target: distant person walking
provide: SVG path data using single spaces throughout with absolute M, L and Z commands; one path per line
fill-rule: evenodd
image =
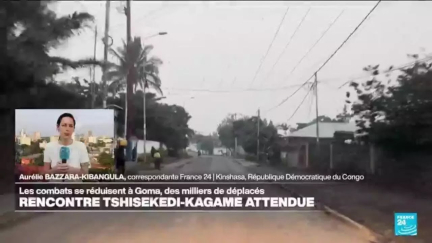
M 153 156 L 155 165 L 155 167 L 157 170 L 161 170 L 161 166 L 162 160 L 161 155 L 159 151 L 155 151 L 155 152 Z
M 126 157 L 125 152 L 127 144 L 127 141 L 125 140 L 120 140 L 117 147 L 115 151 L 115 157 L 116 163 L 117 175 L 121 175 L 120 174 L 124 175 L 125 173 L 125 167 Z
M 135 162 L 137 161 L 137 151 L 138 143 L 138 139 L 137 137 L 133 135 L 131 138 L 132 145 L 131 147 L 132 161 Z
M 150 153 L 151 153 L 151 157 L 154 158 L 154 155 L 156 151 L 156 149 L 152 146 Z

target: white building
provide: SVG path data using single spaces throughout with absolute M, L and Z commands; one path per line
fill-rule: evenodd
M 108 144 L 113 143 L 113 139 L 111 138 L 102 138 L 101 140 L 106 144 Z
M 93 136 L 89 136 L 88 139 L 88 143 L 97 143 L 97 137 Z
M 41 139 L 41 133 L 39 132 L 35 132 L 33 136 L 33 141 L 39 141 L 37 140 Z
M 223 147 L 217 147 L 213 149 L 213 154 L 216 155 L 223 155 L 229 151 L 225 148 Z
M 20 146 L 21 145 L 29 145 L 30 147 L 31 143 L 31 138 L 29 137 L 21 136 L 19 139 Z

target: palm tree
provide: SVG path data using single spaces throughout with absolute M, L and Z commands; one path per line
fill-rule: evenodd
M 154 47 L 151 45 L 142 45 L 140 37 L 135 37 L 131 43 L 131 57 L 130 55 L 131 61 L 134 65 L 134 70 L 136 73 L 133 88 L 134 92 L 136 92 L 137 88 L 151 88 L 162 95 L 163 93 L 161 87 L 161 81 L 159 77 L 159 66 L 163 63 L 162 60 L 154 56 L 149 58 L 149 54 Z M 110 49 L 110 53 L 118 59 L 118 64 L 109 64 L 107 75 L 107 80 L 109 80 L 108 90 L 115 95 L 120 91 L 125 89 L 127 76 L 129 70 L 127 60 L 127 44 L 123 41 L 123 46 L 116 49 Z
M 23 66 L 25 70 L 21 70 L 22 75 L 31 74 L 34 78 L 34 80 L 45 81 L 53 80 L 54 76 L 67 68 L 79 68 L 91 65 L 101 65 L 91 58 L 76 61 L 62 57 L 50 56 L 49 51 L 55 48 L 85 28 L 94 20 L 93 16 L 87 13 L 73 13 L 69 15 L 60 17 L 53 11 L 48 8 L 49 3 L 56 1 L 41 1 L 19 2 L 9 1 L 4 3 L 6 6 L 5 12 L 9 12 L 6 16 L 6 27 L 7 41 L 7 53 L 10 62 Z
M 2 28 L 0 28 L 0 47 L 0 59 L 5 61 L 0 61 L 0 97 L 1 103 L 13 108 L 20 108 L 24 107 L 31 108 L 67 108 L 81 106 L 81 99 L 71 92 L 67 92 L 56 84 L 47 82 L 53 80 L 55 75 L 67 67 L 78 68 L 88 64 L 93 64 L 91 59 L 75 62 L 66 58 L 51 56 L 50 51 L 69 39 L 83 29 L 94 18 L 88 13 L 73 13 L 67 16 L 58 16 L 48 5 L 55 1 L 45 1 L 35 0 L 33 1 L 2 1 L 0 5 L 0 12 Z M 13 131 L 14 109 L 3 109 L 0 113 L 0 122 L 3 128 L 0 134 L 1 141 L 7 141 Z M 3 182 L 8 182 L 13 180 L 14 171 L 13 164 L 5 163 L 0 174 Z M 5 151 L 11 151 L 13 144 L 5 143 L 0 143 L 0 150 Z M 13 157 L 6 152 L 5 161 L 12 161 Z
M 84 98 L 86 104 L 86 108 L 91 108 L 99 107 L 101 104 L 103 94 L 102 91 L 102 85 L 99 83 L 91 82 L 86 79 L 81 80 L 77 77 L 72 77 L 73 82 L 60 81 L 54 83 L 78 96 Z M 97 102 L 97 105 L 94 103 Z

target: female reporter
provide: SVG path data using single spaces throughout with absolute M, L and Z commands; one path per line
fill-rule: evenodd
M 48 174 L 87 174 L 90 166 L 89 156 L 85 144 L 81 142 L 73 140 L 71 136 L 74 132 L 76 121 L 72 114 L 68 113 L 64 113 L 57 119 L 57 129 L 59 133 L 59 137 L 58 141 L 49 142 L 46 146 L 44 152 L 44 171 Z M 66 158 L 61 159 L 61 149 L 70 151 L 63 154 Z

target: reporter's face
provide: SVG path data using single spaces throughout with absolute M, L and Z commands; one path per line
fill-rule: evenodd
M 61 137 L 66 138 L 70 138 L 74 131 L 74 123 L 72 118 L 68 117 L 63 117 L 59 126 L 58 129 L 59 132 Z

